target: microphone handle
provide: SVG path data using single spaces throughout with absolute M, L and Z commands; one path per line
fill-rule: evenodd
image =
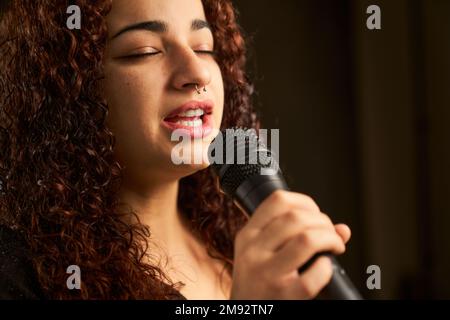
M 243 182 L 237 189 L 235 193 L 235 198 L 244 210 L 251 215 L 265 198 L 277 189 L 290 190 L 281 174 L 273 175 L 256 175 Z M 323 255 L 329 256 L 332 262 L 333 270 L 332 278 L 322 292 L 327 299 L 336 300 L 362 300 L 362 297 L 349 278 L 344 270 L 340 265 L 334 255 L 327 253 L 318 253 L 299 269 L 300 273 L 311 265 L 318 256 Z

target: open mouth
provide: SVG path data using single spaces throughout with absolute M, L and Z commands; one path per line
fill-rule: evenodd
M 212 108 L 212 104 L 203 104 L 199 106 L 194 106 L 191 102 L 191 106 L 187 105 L 179 108 L 173 112 L 163 120 L 163 125 L 173 132 L 175 130 L 182 130 L 186 134 L 194 138 L 201 138 L 210 134 L 213 127 Z
M 197 128 L 195 127 L 200 127 L 204 124 L 205 116 L 211 115 L 211 112 L 204 112 L 206 111 L 200 108 L 196 108 L 198 109 L 191 109 L 171 117 L 165 118 L 164 121 L 181 126 L 188 127 Z

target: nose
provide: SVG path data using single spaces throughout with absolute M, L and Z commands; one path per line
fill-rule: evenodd
M 211 81 L 211 73 L 206 62 L 196 53 L 191 48 L 179 50 L 173 57 L 173 67 L 174 65 L 173 73 L 172 84 L 175 89 L 180 91 L 195 90 L 197 85 L 198 90 L 207 86 Z

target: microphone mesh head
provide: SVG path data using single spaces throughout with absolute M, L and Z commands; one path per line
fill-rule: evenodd
M 230 195 L 234 195 L 236 190 L 244 181 L 253 176 L 261 174 L 261 169 L 273 166 L 275 159 L 272 158 L 271 153 L 264 144 L 258 137 L 255 129 L 232 128 L 223 130 L 218 134 L 209 147 L 209 161 L 213 170 L 218 174 L 223 191 Z

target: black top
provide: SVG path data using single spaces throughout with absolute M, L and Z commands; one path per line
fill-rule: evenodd
M 25 299 L 29 300 L 46 299 L 46 297 L 43 293 L 38 282 L 36 273 L 32 264 L 27 246 L 22 236 L 17 232 L 7 227 L 0 225 L 0 300 L 21 300 Z M 186 298 L 179 292 L 174 290 L 173 294 L 169 299 L 176 300 L 185 300 Z
M 44 299 L 44 296 L 40 289 L 35 272 L 32 265 L 26 244 L 18 232 L 4 226 L 0 226 L 0 299 Z

